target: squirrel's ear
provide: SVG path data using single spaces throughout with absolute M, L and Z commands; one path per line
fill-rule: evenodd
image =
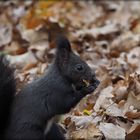
M 71 46 L 69 41 L 68 40 L 65 36 L 59 36 L 56 41 L 57 48 L 56 55 L 56 61 L 57 61 L 62 64 L 64 64 L 66 61 L 67 63 L 67 61 L 69 58 L 71 50 Z
M 70 52 L 71 51 L 71 47 L 70 43 L 66 37 L 64 36 L 60 36 L 56 39 L 57 51 L 61 51 L 63 54 L 63 51 L 67 51 Z

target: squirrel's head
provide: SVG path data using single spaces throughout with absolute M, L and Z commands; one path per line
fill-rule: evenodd
M 77 90 L 80 90 L 83 86 L 87 86 L 86 87 L 92 84 L 93 85 L 96 87 L 98 86 L 99 82 L 100 81 L 96 79 L 95 74 L 87 64 L 77 55 L 72 51 L 70 43 L 66 37 L 62 36 L 58 38 L 56 42 L 57 46 L 56 56 L 55 58 L 55 62 L 57 65 L 59 69 L 61 74 L 72 84 L 76 87 Z

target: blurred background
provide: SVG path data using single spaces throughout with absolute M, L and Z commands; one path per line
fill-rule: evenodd
M 97 77 L 102 81 L 100 85 L 94 94 L 87 97 L 80 102 L 77 107 L 73 109 L 70 113 L 65 115 L 60 119 L 59 123 L 66 131 L 66 135 L 68 138 L 99 139 L 112 139 L 116 138 L 121 139 L 140 139 L 140 68 L 140 1 L 113 1 L 109 0 L 81 1 L 71 1 L 50 0 L 39 1 L 33 0 L 31 1 L 0 1 L 0 54 L 5 54 L 10 61 L 11 65 L 16 69 L 15 73 L 17 81 L 17 88 L 19 90 L 27 83 L 37 78 L 45 72 L 54 58 L 55 46 L 56 48 L 54 41 L 56 37 L 63 34 L 67 36 L 69 39 L 75 52 L 85 60 L 96 73 Z

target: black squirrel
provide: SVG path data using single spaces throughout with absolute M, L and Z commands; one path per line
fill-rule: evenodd
M 12 99 L 15 91 L 15 83 L 12 70 L 8 67 L 4 66 L 4 62 L 0 58 L 0 76 L 3 75 L 3 76 L 0 80 L 0 100 L 3 100 L 2 103 L 0 101 L 0 111 L 3 111 L 4 108 L 8 113 L 3 112 L 5 116 L 9 115 L 8 122 L 4 135 L 6 139 L 48 139 L 46 140 L 53 139 L 65 139 L 59 128 L 56 123 L 51 121 L 53 117 L 57 115 L 62 114 L 69 112 L 71 108 L 73 108 L 85 95 L 92 93 L 96 89 L 99 84 L 99 80 L 96 79 L 95 74 L 85 62 L 78 56 L 72 51 L 71 46 L 67 38 L 61 35 L 56 42 L 57 46 L 56 55 L 54 60 L 52 64 L 49 68 L 46 74 L 45 74 L 40 78 L 27 85 Z M 1 86 L 6 79 L 8 83 L 4 82 L 6 89 L 5 89 Z M 9 103 L 6 108 L 5 107 L 6 101 L 10 99 Z M 4 93 L 8 95 L 7 99 L 3 98 Z M 3 102 L 4 102 L 3 109 L 2 106 Z M 9 108 L 10 111 L 7 110 Z
M 14 68 L 13 70 L 10 66 L 9 68 L 9 62 L 5 59 L 4 55 L 0 55 L 0 139 L 3 139 L 4 130 L 5 131 L 8 124 L 8 118 L 10 114 L 10 110 L 14 96 L 15 96 L 16 88 L 16 84 L 14 76 Z

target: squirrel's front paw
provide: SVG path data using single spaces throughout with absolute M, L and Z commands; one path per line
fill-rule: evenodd
M 96 82 L 86 87 L 84 87 L 81 89 L 81 93 L 85 94 L 86 95 L 92 93 L 98 86 L 100 82 L 98 81 L 96 81 Z
M 96 88 L 93 86 L 91 85 L 87 87 L 84 87 L 81 91 L 82 94 L 86 95 L 92 93 Z
M 87 80 L 83 80 L 83 82 L 76 85 L 72 85 L 74 91 L 78 92 L 80 94 L 84 95 L 84 96 L 93 92 L 98 86 L 100 82 L 98 82 L 100 81 L 94 78 L 94 80 L 90 82 Z

